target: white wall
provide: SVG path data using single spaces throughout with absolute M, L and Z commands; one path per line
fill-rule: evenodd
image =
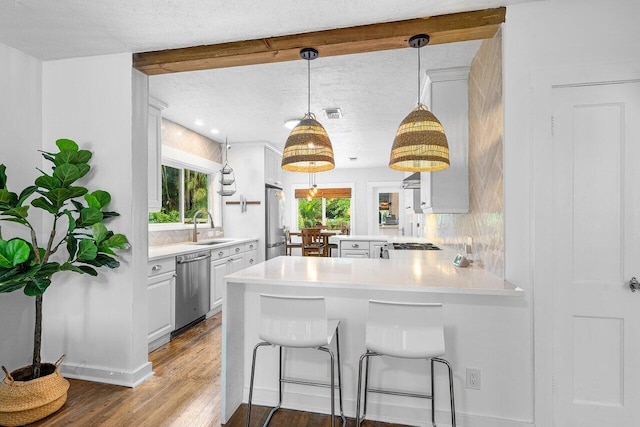
M 121 267 L 115 270 L 102 269 L 96 278 L 69 274 L 56 276 L 56 280 L 44 298 L 44 331 L 43 358 L 54 359 L 63 353 L 68 354 L 62 371 L 70 377 L 84 378 L 125 385 L 133 385 L 152 373 L 147 359 L 146 326 L 146 205 L 146 147 L 146 138 L 140 141 L 140 123 L 133 123 L 132 95 L 142 96 L 146 94 L 146 79 L 137 75 L 132 80 L 131 53 L 45 62 L 43 66 L 42 100 L 43 120 L 43 150 L 54 150 L 56 138 L 73 138 L 83 147 L 93 151 L 92 170 L 82 181 L 92 191 L 98 188 L 108 191 L 112 196 L 111 208 L 122 215 L 110 222 L 110 228 L 127 235 L 133 247 L 120 256 Z M 147 114 L 140 108 L 140 101 L 136 102 L 136 118 Z
M 10 190 L 18 193 L 26 186 L 33 185 L 33 181 L 39 174 L 35 168 L 41 164 L 41 156 L 37 151 L 41 146 L 42 115 L 41 110 L 42 87 L 41 82 L 42 65 L 40 61 L 0 43 L 0 131 L 0 163 L 7 165 L 8 185 Z M 0 363 L 12 370 L 30 363 L 33 349 L 34 299 L 24 295 L 20 290 L 9 294 L 0 294 Z M 2 237 L 8 239 L 17 236 L 29 238 L 24 227 L 7 222 L 2 222 Z M 28 217 L 34 226 L 40 228 L 41 216 L 34 208 Z
M 316 183 L 320 188 L 333 184 L 353 184 L 355 189 L 352 195 L 352 204 L 351 211 L 353 227 L 350 234 L 368 235 L 367 222 L 367 184 L 371 182 L 399 182 L 405 177 L 405 173 L 388 168 L 353 168 L 351 169 L 337 169 L 316 174 Z M 292 228 L 297 220 L 297 215 L 295 210 L 294 185 L 308 185 L 308 174 L 285 172 L 283 178 L 287 201 L 287 207 L 285 221 L 286 225 Z
M 544 371 L 548 369 L 550 354 L 548 341 L 551 327 L 551 306 L 540 305 L 545 299 L 539 297 L 551 291 L 547 283 L 536 281 L 534 272 L 536 255 L 548 250 L 548 241 L 536 241 L 534 212 L 543 212 L 546 207 L 533 205 L 536 189 L 546 185 L 546 176 L 538 172 L 542 167 L 533 163 L 533 152 L 537 143 L 534 136 L 545 132 L 533 132 L 533 126 L 550 126 L 551 115 L 550 106 L 533 103 L 536 96 L 550 88 L 539 86 L 538 76 L 562 69 L 588 70 L 600 66 L 611 66 L 620 70 L 625 68 L 625 63 L 637 62 L 640 57 L 639 32 L 637 22 L 640 12 L 640 3 L 633 0 L 617 0 L 606 2 L 591 0 L 554 0 L 528 3 L 512 6 L 507 9 L 504 40 L 505 162 L 504 180 L 505 192 L 505 277 L 527 290 L 528 301 L 535 292 L 535 359 L 533 353 L 520 362 L 525 365 L 535 364 L 536 379 L 535 414 L 536 425 L 542 426 L 551 425 L 551 379 Z M 534 333 L 532 324 L 527 327 L 527 335 Z

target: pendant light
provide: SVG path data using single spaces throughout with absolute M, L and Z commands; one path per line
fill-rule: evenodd
M 311 48 L 305 48 L 300 51 L 300 56 L 307 61 L 308 69 L 308 111 L 304 116 L 298 125 L 293 128 L 285 144 L 281 165 L 282 169 L 293 172 L 306 172 L 311 173 L 327 171 L 334 168 L 334 158 L 332 146 L 329 138 L 323 126 L 316 120 L 315 116 L 310 109 L 310 61 L 318 57 L 318 50 Z
M 449 167 L 449 152 L 447 139 L 443 128 L 440 122 L 428 109 L 425 105 L 420 102 L 420 48 L 428 44 L 430 36 L 423 34 L 413 36 L 409 40 L 409 46 L 418 49 L 418 105 L 401 123 L 396 133 L 390 155 L 389 165 L 392 169 L 417 172 L 422 171 L 437 171 Z

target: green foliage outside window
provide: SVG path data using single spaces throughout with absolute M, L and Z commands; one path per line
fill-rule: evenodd
M 328 229 L 340 229 L 344 226 L 349 227 L 351 219 L 350 216 L 351 198 L 326 198 L 325 209 L 326 224 Z M 304 199 L 298 199 L 298 225 L 299 229 L 311 227 L 322 224 L 323 214 L 322 198 L 315 198 L 310 200 Z
M 175 168 L 170 166 L 162 165 L 162 206 L 160 212 L 153 212 L 149 213 L 149 223 L 181 223 L 181 177 L 184 184 L 182 191 L 184 198 L 184 206 L 183 210 L 185 223 L 193 223 L 192 218 L 195 212 L 200 209 L 208 209 L 208 197 L 209 175 L 204 173 L 186 169 Z M 207 217 L 203 216 L 198 219 L 198 222 L 207 222 Z

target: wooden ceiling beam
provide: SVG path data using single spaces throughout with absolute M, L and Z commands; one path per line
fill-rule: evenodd
M 493 36 L 505 20 L 506 8 L 500 8 L 419 18 L 408 20 L 351 27 L 251 40 L 138 53 L 133 54 L 133 66 L 147 75 L 151 75 L 288 61 L 300 59 L 299 50 L 305 47 L 314 47 L 322 57 L 404 48 L 408 46 L 408 39 L 414 35 L 423 33 L 430 35 L 430 44 L 440 44 L 489 38 Z

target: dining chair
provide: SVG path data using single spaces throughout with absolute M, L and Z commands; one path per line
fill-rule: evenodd
M 322 236 L 322 230 L 315 228 L 304 228 L 301 230 L 302 242 L 302 256 L 326 256 L 326 251 L 325 236 Z
M 293 249 L 302 248 L 302 242 L 292 242 L 290 231 L 287 229 L 285 232 L 285 238 L 286 236 L 285 245 L 285 255 L 291 256 L 292 255 L 292 251 Z

